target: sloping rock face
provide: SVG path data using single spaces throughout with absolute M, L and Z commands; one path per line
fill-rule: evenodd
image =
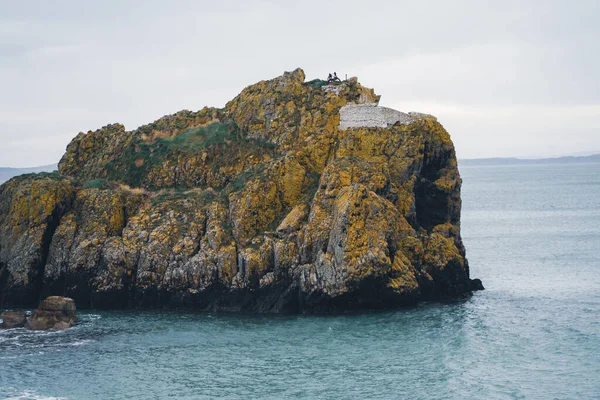
M 28 175 L 13 179 L 0 188 L 0 300 L 4 305 L 31 306 L 42 296 L 57 294 L 72 297 L 80 307 L 108 308 L 181 306 L 205 309 L 248 310 L 263 312 L 326 312 L 352 309 L 394 307 L 424 300 L 470 295 L 472 285 L 460 233 L 460 181 L 453 144 L 444 128 L 430 115 L 411 113 L 408 120 L 388 127 L 340 127 L 340 109 L 348 105 L 377 103 L 380 97 L 354 79 L 330 86 L 319 80 L 306 82 L 302 69 L 248 87 L 222 109 L 206 108 L 197 112 L 183 111 L 128 132 L 120 123 L 78 135 L 69 145 L 56 174 Z

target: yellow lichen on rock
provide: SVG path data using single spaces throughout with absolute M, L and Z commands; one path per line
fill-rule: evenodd
M 309 204 L 302 203 L 295 206 L 286 216 L 276 229 L 278 232 L 289 233 L 296 231 L 301 227 L 301 223 L 305 220 L 308 214 L 309 210 Z
M 438 233 L 433 233 L 425 240 L 424 255 L 424 260 L 427 270 L 430 274 L 434 271 L 438 271 L 442 270 L 452 263 L 462 267 L 464 266 L 464 260 L 452 239 L 444 237 Z
M 393 289 L 403 294 L 410 294 L 419 288 L 415 269 L 408 258 L 401 252 L 397 252 L 394 258 L 394 261 L 391 268 L 392 273 L 388 286 Z

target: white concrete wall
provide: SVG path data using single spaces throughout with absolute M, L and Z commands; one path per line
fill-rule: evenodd
M 382 107 L 372 104 L 348 104 L 340 109 L 340 121 L 339 128 L 343 130 L 350 128 L 361 127 L 375 127 L 384 128 L 398 123 L 403 124 L 408 124 L 417 119 L 408 114 L 386 107 Z

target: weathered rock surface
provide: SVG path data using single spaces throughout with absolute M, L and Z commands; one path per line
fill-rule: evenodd
M 73 299 L 59 296 L 51 296 L 40 302 L 38 307 L 27 320 L 26 328 L 34 330 L 60 330 L 68 328 L 74 325 L 77 320 L 76 315 L 76 308 Z
M 0 320 L 2 320 L 0 327 L 2 329 L 10 329 L 15 328 L 24 327 L 27 321 L 25 312 L 13 311 L 5 311 L 0 314 Z
M 354 80 L 326 86 L 322 81 L 305 82 L 302 69 L 248 87 L 222 109 L 206 108 L 197 112 L 183 111 L 128 132 L 120 123 L 78 135 L 69 145 L 59 165 L 59 173 L 20 176 L 0 186 L 0 304 L 32 307 L 41 296 L 57 294 L 72 297 L 80 307 L 104 308 L 181 306 L 211 309 L 306 312 L 398 306 L 424 300 L 467 295 L 480 285 L 472 283 L 460 233 L 460 181 L 453 144 L 447 132 L 433 116 L 393 112 L 406 119 L 401 123 L 340 128 L 340 109 L 376 104 L 380 97 Z

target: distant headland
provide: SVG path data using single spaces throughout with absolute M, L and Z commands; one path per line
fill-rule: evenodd
M 25 174 L 31 173 L 50 172 L 57 170 L 58 166 L 57 164 L 50 164 L 36 167 L 18 168 L 4 167 L 0 167 L 0 185 L 13 177 Z
M 592 154 L 594 155 L 582 156 L 569 156 L 546 158 L 536 158 L 532 159 L 520 158 L 488 158 L 466 159 L 459 159 L 458 162 L 460 166 L 489 166 L 512 165 L 532 165 L 555 164 L 567 164 L 590 163 L 600 162 L 600 154 Z

